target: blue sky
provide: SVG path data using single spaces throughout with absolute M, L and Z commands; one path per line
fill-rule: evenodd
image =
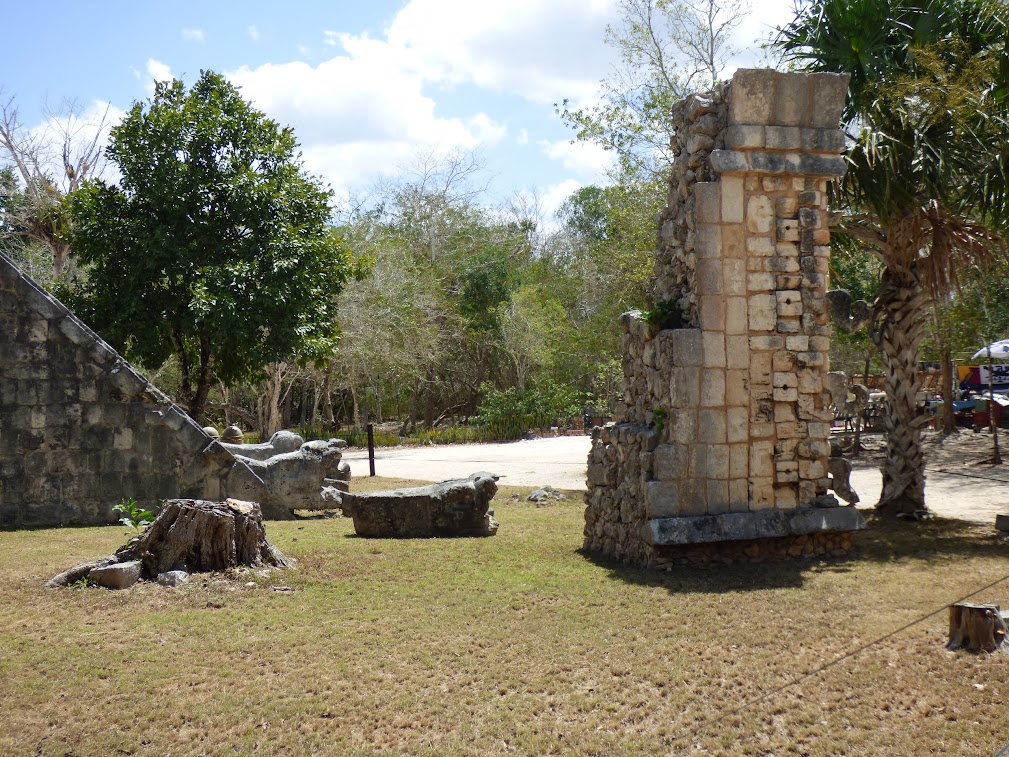
M 56 110 L 68 98 L 94 114 L 109 108 L 112 119 L 151 93 L 154 79 L 177 77 L 191 83 L 202 68 L 224 72 L 265 113 L 296 130 L 308 169 L 331 183 L 339 198 L 402 174 L 423 154 L 478 150 L 484 159 L 492 198 L 502 201 L 517 192 L 535 193 L 546 214 L 580 185 L 604 181 L 608 156 L 592 145 L 570 145 L 571 132 L 556 115 L 552 104 L 564 98 L 587 104 L 594 101 L 598 83 L 613 65 L 613 51 L 603 43 L 605 25 L 619 23 L 618 0 L 364 0 L 328 2 L 225 2 L 17 2 L 4 11 L 9 30 L 27 29 L 25 34 L 6 34 L 0 53 L 0 101 L 13 100 L 25 125 L 35 126 L 44 122 L 44 105 Z M 753 0 L 756 9 L 736 33 L 735 46 L 746 49 L 727 69 L 757 62 L 754 41 L 791 16 L 792 0 Z

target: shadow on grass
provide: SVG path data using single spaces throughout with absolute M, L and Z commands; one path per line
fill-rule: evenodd
M 859 563 L 894 563 L 917 560 L 926 561 L 954 558 L 1004 558 L 1009 556 L 1009 540 L 988 526 L 953 519 L 935 518 L 921 522 L 897 521 L 866 513 L 868 528 L 856 534 L 854 553 L 844 557 L 807 557 L 790 560 L 749 564 L 678 567 L 668 571 L 630 567 L 610 558 L 578 550 L 583 558 L 608 571 L 611 578 L 635 585 L 664 588 L 672 593 L 718 593 L 801 587 L 808 575 L 820 573 L 846 573 L 857 569 Z

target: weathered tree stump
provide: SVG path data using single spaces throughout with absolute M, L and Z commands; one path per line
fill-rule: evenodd
M 151 580 L 168 571 L 181 570 L 189 573 L 219 571 L 240 566 L 258 567 L 262 566 L 289 567 L 294 563 L 267 541 L 260 507 L 257 503 L 231 499 L 221 502 L 198 500 L 179 499 L 167 501 L 156 519 L 143 533 L 109 556 L 77 566 L 56 576 L 46 584 L 50 587 L 66 586 L 90 575 L 93 570 L 113 565 L 140 561 L 140 578 Z
M 963 649 L 973 652 L 983 651 L 994 652 L 1004 643 L 1007 631 L 1006 623 L 1001 613 L 999 606 L 968 603 L 957 603 L 949 607 L 949 641 L 946 648 L 952 650 Z

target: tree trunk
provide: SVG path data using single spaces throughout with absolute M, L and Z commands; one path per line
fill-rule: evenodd
M 917 396 L 923 380 L 918 370 L 920 346 L 924 330 L 927 296 L 914 273 L 906 268 L 887 266 L 874 303 L 870 334 L 875 344 L 882 350 L 887 362 L 887 373 L 884 387 L 887 399 L 887 411 L 884 419 L 887 438 L 886 458 L 882 468 L 883 486 L 877 509 L 882 514 L 918 518 L 927 512 L 924 496 L 924 460 L 921 447 L 921 430 L 928 418 L 917 405 Z
M 202 425 L 204 421 L 205 405 L 209 396 L 212 382 L 212 359 L 210 337 L 202 336 L 200 340 L 200 365 L 196 391 L 189 406 L 189 414 L 196 422 Z
M 998 465 L 1002 464 L 999 446 L 997 427 L 995 420 L 995 406 L 993 386 L 994 382 L 992 361 L 990 345 L 990 340 L 987 347 L 988 379 L 988 385 L 989 393 L 988 404 L 989 426 L 992 434 L 993 450 L 991 465 Z
M 942 354 L 942 382 L 943 406 L 942 420 L 943 434 L 948 435 L 956 433 L 955 414 L 953 403 L 955 397 L 954 382 L 954 374 L 951 354 L 948 349 Z
M 259 567 L 266 565 L 277 567 L 290 567 L 293 563 L 267 541 L 260 506 L 256 503 L 230 499 L 224 502 L 178 499 L 167 501 L 154 522 L 138 537 L 109 557 L 73 568 L 53 578 L 46 586 L 52 587 L 65 586 L 88 575 L 93 568 L 140 560 L 140 578 L 155 581 L 160 573 L 182 569 L 188 573 L 220 571 L 239 566 Z
M 257 411 L 261 440 L 266 441 L 277 431 L 283 427 L 281 415 L 281 397 L 286 364 L 278 363 L 267 368 L 267 377 L 261 385 L 260 393 L 257 399 Z
M 984 605 L 968 603 L 957 603 L 949 607 L 949 641 L 946 648 L 950 650 L 964 649 L 971 652 L 985 651 L 994 653 L 1005 641 L 1007 630 L 1006 623 L 998 605 Z
M 336 425 L 332 401 L 332 375 L 334 368 L 334 361 L 329 359 L 324 370 L 324 377 L 322 393 L 322 405 L 324 422 L 328 430 L 335 429 Z

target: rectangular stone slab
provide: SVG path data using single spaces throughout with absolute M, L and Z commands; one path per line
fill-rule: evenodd
M 646 540 L 655 545 L 680 545 L 713 542 L 771 538 L 822 532 L 862 530 L 866 527 L 864 519 L 853 506 L 832 508 L 809 508 L 787 511 L 770 510 L 748 513 L 729 513 L 710 515 L 651 519 L 647 525 Z

